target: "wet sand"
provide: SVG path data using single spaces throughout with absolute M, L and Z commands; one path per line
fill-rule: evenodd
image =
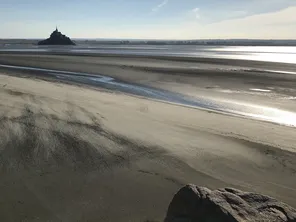
M 168 205 L 176 191 L 185 184 L 192 183 L 214 189 L 222 187 L 233 187 L 245 190 L 254 191 L 269 195 L 296 207 L 296 179 L 295 128 L 270 123 L 167 104 L 83 85 L 73 85 L 18 73 L 2 69 L 0 77 L 0 125 L 1 148 L 0 219 L 6 221 L 74 221 L 163 221 Z M 218 72 L 212 79 L 202 72 L 180 74 L 139 68 L 139 63 L 135 67 L 135 60 L 109 60 L 104 58 L 39 56 L 14 58 L 0 55 L 0 63 L 9 62 L 15 65 L 20 65 L 88 72 L 113 76 L 128 82 L 136 82 L 191 94 L 204 92 L 214 97 L 221 93 L 216 89 L 258 88 L 258 84 L 275 88 L 274 98 L 262 93 L 254 94 L 223 94 L 223 96 L 242 98 L 291 110 L 296 109 L 293 100 L 274 100 L 278 98 L 294 96 L 293 76 L 276 76 L 270 73 L 270 78 L 264 79 L 256 72 L 253 77 L 235 77 L 235 72 Z M 125 64 L 114 65 L 115 61 L 134 64 L 129 67 Z M 228 75 L 228 80 L 217 75 Z M 150 68 L 160 64 L 155 61 Z

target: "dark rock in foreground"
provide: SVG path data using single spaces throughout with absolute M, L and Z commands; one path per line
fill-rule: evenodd
M 206 188 L 200 187 L 193 185 L 187 185 L 178 192 L 174 197 L 169 207 L 165 221 L 166 222 L 243 222 L 296 222 L 296 210 L 289 206 L 270 197 L 254 193 L 244 192 L 230 188 L 221 189 L 213 191 Z
M 50 36 L 50 38 L 43 40 L 39 42 L 38 41 L 38 45 L 75 45 L 75 43 L 68 37 L 64 35 L 56 29 Z

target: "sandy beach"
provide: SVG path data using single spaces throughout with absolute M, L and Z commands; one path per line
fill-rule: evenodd
M 33 73 L 0 68 L 0 177 L 0 220 L 8 221 L 162 221 L 173 195 L 185 184 L 192 183 L 214 189 L 225 187 L 232 187 L 248 191 L 253 191 L 274 197 L 296 208 L 296 128 L 259 120 L 228 115 L 207 110 L 195 109 L 81 84 L 72 84 L 62 80 L 58 81 Z M 180 61 L 155 58 L 123 58 L 119 57 L 5 54 L 0 53 L 0 64 L 24 66 L 106 75 L 130 83 L 136 83 L 193 96 L 202 95 L 212 98 L 221 98 L 252 103 L 296 112 L 296 104 L 294 98 L 296 94 L 295 82 L 296 76 L 261 71 L 264 69 L 292 71 L 296 68 L 292 65 L 237 61 L 232 64 L 227 60 L 204 62 Z M 257 91 L 252 89 L 266 89 L 271 93 Z

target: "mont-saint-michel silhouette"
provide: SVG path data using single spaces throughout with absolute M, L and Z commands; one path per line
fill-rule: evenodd
M 75 45 L 75 44 L 70 38 L 65 35 L 64 35 L 59 31 L 57 27 L 56 26 L 56 30 L 53 31 L 49 38 L 38 42 L 38 45 Z

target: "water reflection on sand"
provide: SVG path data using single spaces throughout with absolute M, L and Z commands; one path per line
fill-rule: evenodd
M 138 84 L 133 84 L 120 81 L 113 78 L 102 75 L 95 75 L 84 73 L 66 71 L 52 70 L 40 68 L 0 65 L 0 67 L 15 70 L 21 70 L 38 72 L 43 75 L 48 76 L 52 78 L 61 79 L 73 82 L 86 84 L 90 85 L 118 91 L 157 100 L 164 102 L 176 104 L 189 107 L 205 109 L 224 113 L 252 118 L 276 123 L 296 127 L 296 113 L 279 109 L 249 103 L 239 102 L 234 100 L 216 99 L 197 96 L 193 97 L 165 90 L 158 89 Z M 258 91 L 259 89 L 252 89 Z
M 231 46 L 190 46 L 186 45 L 182 46 L 178 45 L 167 45 L 163 46 L 147 45 L 91 45 L 83 44 L 85 45 L 69 46 L 36 46 L 30 45 L 25 47 L 23 46 L 14 46 L 10 45 L 5 47 L 0 47 L 0 52 L 47 52 L 56 53 L 81 54 L 87 53 L 92 54 L 107 54 L 138 55 L 161 56 L 172 56 L 195 57 L 218 58 L 232 59 L 247 60 L 285 63 L 296 64 L 296 47 L 260 46 L 261 47 L 249 46 L 241 46 L 237 47 Z

